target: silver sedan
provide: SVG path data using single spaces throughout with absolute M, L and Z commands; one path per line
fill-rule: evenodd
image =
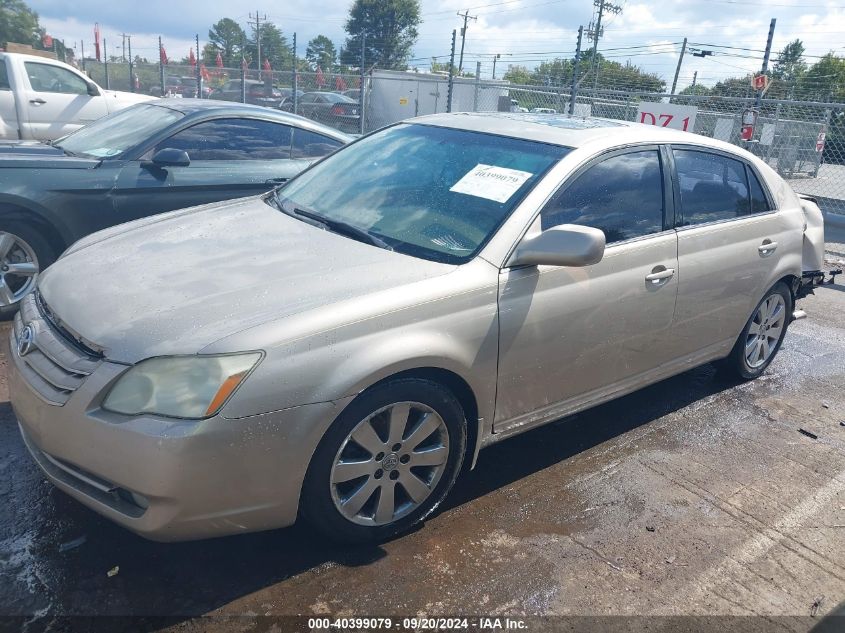
M 38 290 L 24 301 L 10 337 L 10 395 L 26 444 L 50 480 L 74 498 L 122 525 L 155 540 L 191 539 L 287 526 L 302 515 L 328 536 L 349 542 L 387 539 L 423 520 L 443 501 L 464 465 L 471 467 L 485 446 L 713 360 L 747 380 L 761 375 L 778 352 L 799 299 L 818 276 L 823 248 L 822 216 L 812 201 L 799 198 L 766 164 L 739 148 L 691 134 L 607 120 L 504 113 L 437 115 L 401 123 L 364 137 L 325 159 L 269 195 L 187 209 L 108 229 L 80 240 L 38 279 Z

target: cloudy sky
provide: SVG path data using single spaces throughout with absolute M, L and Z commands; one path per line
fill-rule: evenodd
M 830 51 L 845 53 L 845 0 L 616 0 L 623 12 L 605 17 L 605 33 L 598 46 L 605 55 L 623 63 L 628 60 L 671 81 L 683 38 L 688 37 L 691 46 L 716 51 L 711 58 L 686 56 L 679 83 L 679 90 L 690 83 L 696 70 L 699 82 L 710 86 L 720 79 L 759 69 L 771 17 L 777 18 L 774 50 L 797 37 L 804 41 L 809 61 Z M 482 61 L 482 78 L 491 76 L 493 54 L 502 54 L 497 67 L 498 77 L 510 63 L 532 67 L 544 59 L 573 55 L 578 26 L 589 24 L 594 17 L 593 0 L 421 0 L 423 22 L 411 64 L 426 68 L 432 55 L 447 59 L 452 29 L 462 25 L 456 13 L 467 9 L 479 19 L 470 22 L 467 36 L 464 67 L 473 70 L 476 62 Z M 231 17 L 246 27 L 250 8 L 230 0 L 111 0 L 28 0 L 52 35 L 70 44 L 84 39 L 86 51 L 93 50 L 93 23 L 98 22 L 112 54 L 121 46 L 121 33 L 131 33 L 133 52 L 155 60 L 157 36 L 161 35 L 169 57 L 185 56 L 197 32 L 204 43 L 210 25 L 222 17 Z M 258 3 L 256 8 L 289 35 L 296 31 L 301 56 L 308 40 L 319 33 L 327 35 L 340 47 L 345 37 L 343 26 L 352 0 L 290 0 Z

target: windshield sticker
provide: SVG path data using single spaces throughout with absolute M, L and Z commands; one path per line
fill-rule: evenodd
M 450 191 L 487 199 L 502 203 L 506 202 L 533 174 L 528 172 L 501 167 L 482 164 L 478 164 L 451 187 Z

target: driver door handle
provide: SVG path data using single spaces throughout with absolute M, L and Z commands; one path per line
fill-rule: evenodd
M 675 269 L 669 268 L 653 272 L 645 277 L 646 281 L 650 282 L 655 285 L 660 284 L 667 280 L 675 275 Z
M 32 104 L 41 105 L 48 103 L 43 99 L 39 97 L 37 98 L 31 99 L 28 101 Z

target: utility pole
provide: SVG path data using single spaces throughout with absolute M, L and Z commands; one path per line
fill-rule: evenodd
M 261 35 L 260 28 L 262 19 L 266 23 L 268 15 L 260 16 L 257 10 L 254 17 L 250 12 L 248 21 L 250 24 L 254 24 L 256 33 L 257 55 L 258 68 L 261 69 L 262 60 L 261 57 Z
M 464 52 L 465 41 L 466 37 L 467 25 L 468 19 L 477 20 L 477 16 L 470 16 L 467 9 L 462 15 L 459 11 L 457 15 L 464 18 L 464 24 L 461 30 L 462 43 L 461 45 L 459 65 L 458 71 L 460 75 L 462 71 L 462 67 Z
M 81 49 L 82 69 L 84 73 L 86 69 L 85 57 L 84 52 L 84 40 L 81 40 Z
M 673 81 L 671 92 L 670 94 L 674 96 L 676 89 L 678 80 L 682 64 L 686 50 L 687 44 L 687 38 L 685 37 L 683 41 L 682 48 Z
M 196 69 L 197 91 L 196 98 L 202 98 L 202 82 L 201 63 L 199 41 L 199 37 L 197 33 L 195 37 L 196 49 Z
M 595 28 L 591 25 L 587 35 L 593 40 L 592 57 L 592 65 L 595 74 L 594 85 L 594 92 L 597 87 L 598 74 L 597 48 L 599 39 L 603 36 L 602 19 L 605 11 L 616 15 L 622 12 L 622 7 L 610 3 L 605 0 L 593 0 L 594 5 L 598 10 Z
M 130 91 L 133 92 L 135 91 L 135 84 L 133 74 L 134 74 L 133 67 L 133 61 L 131 49 L 131 35 L 127 35 L 128 48 L 129 60 L 129 75 Z
M 498 53 L 494 55 L 493 60 L 493 66 L 492 79 L 495 80 L 496 78 L 496 65 L 497 61 L 501 56 L 502 55 Z
M 297 34 L 293 33 L 293 47 L 292 51 L 293 53 L 293 70 L 292 87 L 293 93 L 292 97 L 293 101 L 293 113 L 296 114 L 298 106 L 298 83 L 297 60 Z
M 453 30 L 452 35 L 450 59 L 448 80 L 447 103 L 447 107 L 446 109 L 447 113 L 451 113 L 452 109 L 453 84 L 454 74 L 455 49 L 456 47 L 456 30 Z
M 569 113 L 570 115 L 574 115 L 578 83 L 578 75 L 580 62 L 583 30 L 583 26 L 579 26 L 577 42 L 576 53 L 573 68 L 573 74 L 570 94 Z
M 761 74 L 766 75 L 768 67 L 776 23 L 776 18 L 772 18 L 770 24 L 767 42 L 762 65 Z M 762 97 L 764 91 L 762 89 L 757 91 L 755 106 L 759 111 L 761 105 Z

